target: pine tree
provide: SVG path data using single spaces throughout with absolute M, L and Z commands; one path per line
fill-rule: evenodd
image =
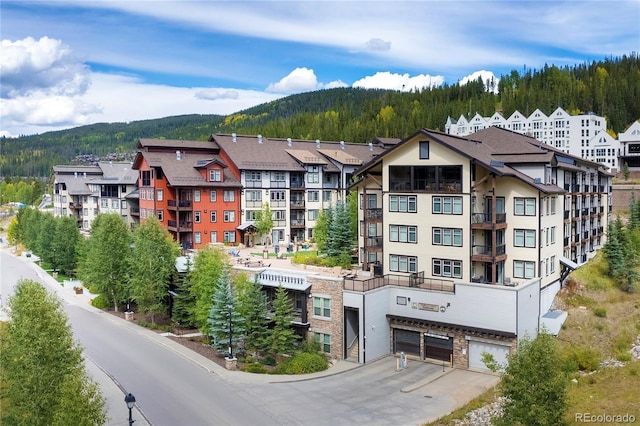
M 611 277 L 616 278 L 620 277 L 623 273 L 625 268 L 624 261 L 624 245 L 621 233 L 621 222 L 619 216 L 615 221 L 608 226 L 607 240 L 602 249 L 608 264 L 608 273 Z
M 244 333 L 244 321 L 240 314 L 238 304 L 234 297 L 231 284 L 231 277 L 230 266 L 225 265 L 222 270 L 214 288 L 213 298 L 208 319 L 209 329 L 208 335 L 212 338 L 211 346 L 219 352 L 228 354 L 230 334 L 231 333 L 233 347 L 237 350 L 237 345 Z
M 285 289 L 280 285 L 276 291 L 276 296 L 273 302 L 274 316 L 273 318 L 274 326 L 269 337 L 269 347 L 272 352 L 276 354 L 291 354 L 294 350 L 295 345 L 297 338 L 293 331 L 291 322 L 293 318 L 293 307 Z
M 172 319 L 176 321 L 181 327 L 190 328 L 195 326 L 195 322 L 192 313 L 195 306 L 195 299 L 190 290 L 190 276 L 193 265 L 190 256 L 186 256 L 186 272 L 179 274 L 176 280 L 176 292 L 177 296 L 174 299 L 172 314 Z
M 238 295 L 238 299 L 241 313 L 244 318 L 245 330 L 245 347 L 247 351 L 256 353 L 268 350 L 268 324 L 266 302 L 265 295 L 256 275 L 254 280 L 250 282 L 244 287 L 244 291 Z
M 336 206 L 333 220 L 330 225 L 330 236 L 327 251 L 328 256 L 336 259 L 338 264 L 344 267 L 349 267 L 351 263 L 351 252 L 353 244 L 353 233 L 351 225 L 351 219 L 349 209 L 345 203 L 341 203 Z
M 81 347 L 74 341 L 70 325 L 58 299 L 35 281 L 25 280 L 19 282 L 15 289 L 15 294 L 8 300 L 10 319 L 0 331 L 0 369 L 2 373 L 2 424 L 21 425 L 101 425 L 106 423 L 105 403 L 97 383 L 92 380 L 85 370 Z

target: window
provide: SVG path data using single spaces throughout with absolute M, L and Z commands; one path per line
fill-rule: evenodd
M 437 276 L 458 278 L 462 278 L 462 261 L 458 260 L 440 259 L 432 259 L 432 275 Z
M 112 209 L 118 209 L 120 204 L 119 201 L 120 200 L 114 199 L 112 201 Z
M 257 213 L 260 211 L 256 210 L 247 210 L 245 215 L 247 221 L 253 221 L 257 220 Z
M 158 188 L 156 197 L 157 201 L 163 201 L 163 190 Z
M 550 269 L 551 273 L 555 273 L 556 267 L 556 256 L 552 256 L 550 259 Z
M 233 190 L 227 190 L 223 191 L 223 201 L 226 202 L 233 202 L 235 199 L 235 194 Z
M 390 225 L 390 241 L 395 242 L 413 243 L 417 243 L 417 226 L 394 225 Z M 368 235 L 371 236 L 371 234 Z
M 210 170 L 209 171 L 209 181 L 212 182 L 220 182 L 222 181 L 221 176 L 221 170 L 217 169 L 212 169 Z
M 317 220 L 319 212 L 319 210 L 309 210 L 308 213 L 308 220 Z
M 313 298 L 313 302 L 314 316 L 317 316 L 327 318 L 331 318 L 331 307 L 330 309 L 331 299 L 327 298 L 314 296 Z
M 377 208 L 377 195 L 375 194 L 367 194 L 366 201 L 367 199 L 367 209 L 373 209 Z
M 225 210 L 223 214 L 223 221 L 226 222 L 235 222 L 235 211 L 229 210 Z
M 194 190 L 194 202 L 200 202 L 201 200 L 201 194 L 200 190 Z
M 307 176 L 307 182 L 310 183 L 318 183 L 319 181 L 319 175 L 320 175 L 318 166 L 310 166 L 308 167 Z
M 121 200 L 121 209 L 125 209 L 127 208 L 127 204 L 126 200 Z
M 150 170 L 148 171 L 142 171 L 142 185 L 145 186 L 150 186 L 151 176 L 151 172 Z
M 323 352 L 328 353 L 330 353 L 330 336 L 329 334 L 319 333 L 314 333 L 314 338 L 316 342 L 320 343 L 322 348 Z
M 235 231 L 224 231 L 224 242 L 235 242 L 235 239 L 236 235 Z
M 286 174 L 285 172 L 277 171 L 273 171 L 275 172 L 271 172 L 270 178 L 271 182 L 271 187 L 282 188 L 284 188 L 286 184 Z
M 158 219 L 161 223 L 163 220 L 163 210 L 157 210 L 156 213 Z
M 535 230 L 521 229 L 514 229 L 514 246 L 519 247 L 531 247 L 529 248 L 535 247 L 535 236 L 536 232 Z
M 525 198 L 517 197 L 514 201 L 514 215 L 534 216 L 536 212 L 536 198 Z
M 214 223 L 217 222 L 217 211 L 215 210 L 211 210 L 210 213 L 210 222 Z
M 257 187 L 261 187 L 262 175 L 263 174 L 259 171 L 246 171 L 245 174 L 245 178 L 247 183 L 247 187 L 251 187 L 255 188 Z
M 462 247 L 462 229 L 458 228 L 433 228 L 433 238 L 432 245 L 438 245 L 455 246 Z
M 261 202 L 262 196 L 262 191 L 258 190 L 249 190 L 245 192 L 245 198 L 247 202 Z
M 327 190 L 323 191 L 323 195 L 322 200 L 324 202 L 331 202 L 332 198 L 332 196 L 331 191 L 325 191 Z
M 201 219 L 201 212 L 199 211 L 194 211 L 194 222 L 196 223 L 200 223 Z
M 555 215 L 556 213 L 556 203 L 557 199 L 556 197 L 552 197 L 551 200 L 551 215 Z
M 391 254 L 390 257 L 390 271 L 399 272 L 417 272 L 417 257 L 413 256 L 395 255 Z
M 217 243 L 217 231 L 210 231 L 210 242 L 213 243 Z
M 281 191 L 277 190 L 279 191 L 271 191 L 270 197 L 272 204 L 273 202 L 286 201 L 286 195 L 285 191 Z
M 556 227 L 554 226 L 552 227 L 551 228 L 551 233 L 550 231 L 551 237 L 551 244 L 554 244 L 556 240 Z
M 462 197 L 433 197 L 432 201 L 433 205 L 432 210 L 434 214 L 455 214 L 457 215 L 462 214 Z
M 515 278 L 533 278 L 535 274 L 535 263 L 532 261 L 526 261 L 514 260 L 513 266 L 514 270 L 513 274 Z
M 429 142 L 427 141 L 420 141 L 419 144 L 419 158 L 422 159 L 429 159 Z
M 417 212 L 417 200 L 416 196 L 410 196 L 391 195 L 389 198 L 389 212 L 410 212 L 414 213 Z
M 319 201 L 319 191 L 309 191 L 308 194 L 308 201 L 311 202 L 315 202 Z
M 108 199 L 101 199 L 101 207 L 104 208 L 108 208 Z
M 216 190 L 211 190 L 210 193 L 210 202 L 216 202 L 217 200 L 217 195 Z
M 201 232 L 196 232 L 194 233 L 195 239 L 195 244 L 200 244 L 201 242 Z

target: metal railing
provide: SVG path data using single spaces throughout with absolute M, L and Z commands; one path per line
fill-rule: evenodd
M 455 293 L 455 285 L 453 280 L 426 278 L 424 276 L 424 271 L 407 275 L 391 274 L 387 274 L 383 276 L 366 279 L 348 278 L 344 278 L 343 289 L 352 291 L 365 292 L 386 286 L 395 286 L 415 288 L 425 290 Z

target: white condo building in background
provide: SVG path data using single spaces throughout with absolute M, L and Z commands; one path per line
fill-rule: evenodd
M 571 115 L 561 108 L 558 108 L 548 116 L 538 109 L 528 116 L 516 111 L 507 118 L 496 112 L 490 117 L 482 117 L 479 113 L 469 119 L 462 114 L 457 120 L 449 117 L 445 125 L 445 132 L 450 135 L 463 137 L 492 126 L 509 130 L 530 136 L 546 144 L 569 154 L 602 164 L 612 171 L 620 170 L 619 159 L 621 152 L 621 143 L 606 132 L 607 124 L 606 119 L 593 113 L 577 115 Z

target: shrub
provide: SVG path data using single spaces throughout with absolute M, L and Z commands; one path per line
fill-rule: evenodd
M 308 353 L 318 353 L 321 351 L 322 347 L 319 341 L 317 341 L 311 337 L 308 338 L 302 341 L 300 348 L 301 352 Z
M 269 355 L 268 355 L 260 359 L 260 364 L 265 365 L 271 366 L 275 366 L 276 365 L 276 361 L 274 357 Z
M 594 313 L 597 317 L 606 318 L 607 316 L 607 312 L 605 308 L 595 308 L 593 311 Z
M 616 359 L 621 362 L 627 362 L 631 361 L 632 357 L 632 354 L 629 352 L 624 352 L 626 353 L 621 353 L 616 356 Z
M 91 303 L 95 308 L 102 309 L 106 309 L 109 305 L 108 301 L 104 295 L 101 294 L 92 299 Z
M 563 352 L 563 358 L 564 364 L 563 369 L 568 372 L 574 372 L 579 370 L 584 371 L 593 371 L 597 370 L 601 362 L 601 356 L 597 351 L 588 347 L 580 346 L 577 345 L 566 348 Z
M 303 353 L 296 354 L 287 365 L 286 374 L 306 374 L 326 370 L 328 367 L 328 362 L 325 356 L 321 354 Z
M 288 358 L 281 361 L 276 367 L 273 372 L 273 374 L 289 374 L 288 371 L 289 365 L 292 359 Z
M 258 363 L 254 363 L 246 365 L 240 370 L 242 371 L 257 374 L 265 374 L 268 372 L 266 368 L 262 365 Z

